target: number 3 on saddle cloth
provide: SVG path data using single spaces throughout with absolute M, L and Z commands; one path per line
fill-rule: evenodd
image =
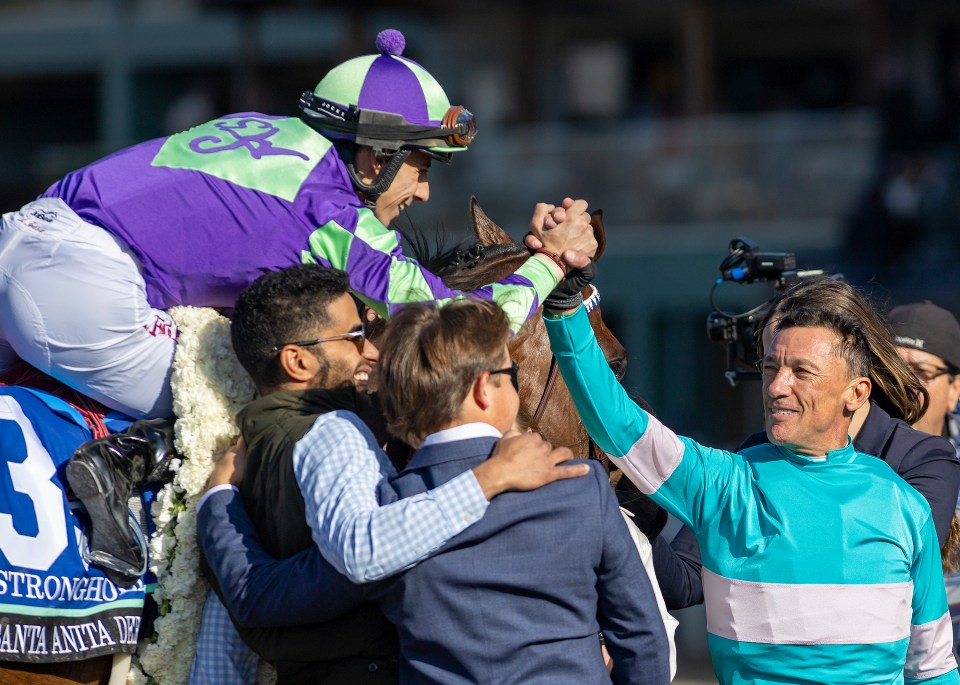
M 105 571 L 90 565 L 83 509 L 67 499 L 65 473 L 67 464 L 77 448 L 95 436 L 80 410 L 48 392 L 21 387 L 5 386 L 0 388 L 0 661 L 47 663 L 85 659 L 118 652 L 133 652 L 136 647 L 144 601 L 144 579 L 131 580 L 127 588 L 112 581 Z

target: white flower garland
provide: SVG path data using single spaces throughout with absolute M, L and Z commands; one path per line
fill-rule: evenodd
M 141 644 L 128 676 L 128 685 L 186 685 L 190 673 L 204 598 L 207 588 L 199 573 L 196 537 L 196 503 L 212 470 L 215 460 L 237 437 L 236 413 L 254 397 L 254 385 L 231 349 L 229 321 L 212 309 L 179 307 L 168 311 L 180 328 L 171 381 L 174 412 L 178 418 L 175 425 L 175 447 L 183 459 L 173 461 L 176 472 L 173 482 L 164 486 L 150 510 L 157 530 L 150 538 L 150 564 L 159 581 L 154 597 L 161 608 L 161 616 L 155 621 L 155 640 Z

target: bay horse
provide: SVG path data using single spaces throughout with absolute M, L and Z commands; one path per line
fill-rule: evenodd
M 518 363 L 520 391 L 520 422 L 553 444 L 570 448 L 576 458 L 595 458 L 607 465 L 607 459 L 588 437 L 553 358 L 542 316 L 541 309 L 515 333 L 508 345 L 512 359 Z M 470 216 L 475 240 L 474 244 L 432 254 L 420 234 L 406 235 L 417 258 L 427 270 L 442 278 L 446 285 L 453 289 L 469 291 L 503 279 L 518 269 L 530 256 L 530 252 L 522 243 L 518 243 L 486 215 L 475 198 L 470 199 Z M 590 322 L 605 357 L 618 379 L 622 379 L 626 366 L 626 353 L 624 347 L 603 323 L 599 304 L 589 314 Z M 591 222 L 598 245 L 595 259 L 600 259 L 605 247 L 605 230 L 601 211 L 591 213 Z M 593 290 L 589 287 L 583 292 L 585 299 L 592 295 Z
M 512 359 L 518 363 L 520 391 L 519 421 L 554 445 L 568 447 L 578 459 L 596 459 L 607 469 L 621 505 L 631 513 L 633 522 L 650 540 L 657 536 L 666 523 L 667 513 L 641 492 L 629 479 L 621 478 L 622 473 L 611 460 L 588 436 L 558 369 L 551 351 L 541 309 L 520 328 L 508 344 Z M 470 214 L 475 243 L 432 255 L 426 242 L 417 232 L 406 237 L 418 259 L 430 271 L 443 279 L 446 285 L 454 289 L 469 291 L 504 278 L 520 267 L 530 254 L 524 245 L 515 241 L 483 212 L 476 199 L 471 197 Z M 605 358 L 618 380 L 623 380 L 627 361 L 625 348 L 603 322 L 600 307 L 598 303 L 588 314 L 590 323 Z M 594 259 L 599 260 L 605 249 L 606 239 L 602 211 L 591 212 L 591 223 L 598 246 Z M 599 290 L 594 295 L 588 287 L 583 293 L 585 300 L 593 295 L 599 302 Z M 640 397 L 635 400 L 649 412 L 650 408 Z

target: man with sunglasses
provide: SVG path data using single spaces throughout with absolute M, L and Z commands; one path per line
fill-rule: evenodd
M 960 399 L 960 324 L 952 313 L 928 301 L 897 306 L 889 312 L 888 319 L 895 336 L 894 340 L 900 355 L 924 385 L 929 397 L 926 413 L 912 426 L 917 430 L 946 438 L 960 451 L 960 417 L 957 413 L 957 404 Z M 954 654 L 960 653 L 960 572 L 945 574 L 945 580 L 954 636 Z M 960 513 L 960 500 L 957 504 Z
M 604 471 L 590 461 L 588 477 L 554 484 L 530 493 L 504 494 L 493 500 L 482 518 L 415 566 L 367 590 L 400 633 L 400 683 L 558 683 L 668 683 L 670 678 L 667 640 L 651 586 L 622 519 Z M 461 301 L 439 308 L 412 304 L 398 313 L 388 328 L 379 365 L 380 394 L 390 430 L 418 449 L 402 472 L 379 484 L 379 499 L 400 505 L 450 484 L 487 463 L 518 416 L 517 369 L 507 350 L 508 322 L 502 310 L 487 301 Z M 323 560 L 312 546 L 297 556 L 278 562 L 268 558 L 251 535 L 238 541 L 250 522 L 229 491 L 216 490 L 199 510 L 198 538 L 235 614 L 253 622 L 295 624 L 313 619 L 353 590 L 336 584 L 298 583 L 295 595 L 272 579 L 328 578 Z M 613 665 L 609 676 L 601 657 L 598 631 L 602 631 Z M 303 629 L 320 642 L 323 634 L 313 627 Z
M 952 313 L 928 301 L 894 307 L 888 315 L 900 355 L 924 385 L 929 396 L 927 410 L 923 416 L 913 427 L 924 432 L 949 438 L 955 446 L 960 445 L 957 433 L 960 428 L 955 419 L 960 392 L 960 324 Z
M 345 273 L 316 265 L 300 265 L 262 276 L 241 294 L 233 310 L 231 332 L 234 350 L 261 394 L 237 417 L 247 448 L 247 468 L 239 491 L 265 548 L 276 557 L 288 557 L 308 548 L 317 547 L 328 565 L 358 583 L 389 576 L 419 561 L 483 517 L 491 499 L 506 490 L 535 488 L 557 479 L 584 475 L 583 465 L 556 467 L 571 456 L 568 450 L 553 450 L 534 434 L 501 441 L 493 457 L 438 487 L 396 504 L 381 507 L 376 494 L 381 479 L 397 472 L 380 448 L 387 438 L 380 413 L 366 392 L 379 352 L 363 336 L 362 323 Z M 255 631 L 244 636 L 277 665 L 281 683 L 379 683 L 396 681 L 396 633 L 374 606 L 366 604 L 318 628 L 324 647 L 317 647 L 312 633 Z M 217 604 L 208 600 L 194 668 L 193 683 L 222 682 L 235 666 L 216 660 L 223 652 L 223 637 L 209 634 L 216 629 Z M 330 594 L 323 606 L 312 611 L 313 620 L 337 615 L 345 602 L 356 606 L 357 588 L 343 578 L 319 585 Z M 245 590 L 233 583 L 220 588 L 227 596 Z M 303 588 L 280 587 L 300 599 Z M 429 413 L 432 397 L 419 407 Z M 509 366 L 494 373 L 514 373 Z M 216 550 L 207 550 L 215 564 Z

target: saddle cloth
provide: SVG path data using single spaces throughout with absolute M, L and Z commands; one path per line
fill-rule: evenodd
M 127 590 L 114 586 L 101 571 L 84 563 L 82 552 L 86 544 L 82 511 L 68 500 L 63 469 L 77 447 L 95 435 L 86 417 L 75 406 L 47 392 L 26 387 L 0 387 L 0 661 L 46 663 L 75 660 L 135 650 L 144 600 L 144 586 L 142 581 Z

